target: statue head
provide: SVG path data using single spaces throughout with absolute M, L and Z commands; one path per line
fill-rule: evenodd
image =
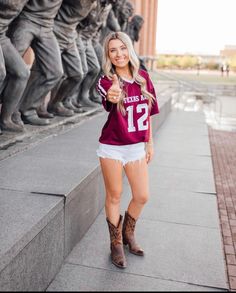
M 133 6 L 130 2 L 126 1 L 120 12 L 123 18 L 125 19 L 129 19 L 133 14 L 134 10 Z
M 138 15 L 134 15 L 131 20 L 129 24 L 129 34 L 132 40 L 136 42 L 139 40 L 139 33 L 141 29 L 144 22 L 144 20 L 142 16 Z
M 138 15 L 134 15 L 132 18 L 133 25 L 134 25 L 136 29 L 140 30 L 144 22 L 144 20 L 142 16 Z

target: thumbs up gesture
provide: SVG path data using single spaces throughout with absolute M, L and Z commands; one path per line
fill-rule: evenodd
M 107 95 L 108 102 L 109 101 L 113 103 L 118 103 L 120 99 L 122 90 L 121 90 L 118 78 L 116 74 L 115 73 L 112 77 L 112 85 L 109 89 Z

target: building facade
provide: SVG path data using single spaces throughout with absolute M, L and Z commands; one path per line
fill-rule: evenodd
M 142 28 L 140 32 L 140 37 L 139 41 L 135 44 L 135 48 L 138 54 L 142 56 L 145 56 L 154 57 L 156 53 L 156 42 L 157 22 L 158 0 L 129 0 L 133 5 L 135 10 L 134 14 L 136 14 L 141 15 L 144 19 L 144 23 Z
M 224 49 L 220 51 L 220 55 L 223 57 L 232 57 L 236 56 L 236 45 L 226 45 Z

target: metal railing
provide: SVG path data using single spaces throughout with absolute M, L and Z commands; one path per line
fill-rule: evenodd
M 181 78 L 176 77 L 169 73 L 165 73 L 161 71 L 153 70 L 153 72 L 155 72 L 160 76 L 166 79 L 167 80 L 177 83 L 178 91 L 178 96 L 173 99 L 173 105 L 182 103 L 183 105 L 182 109 L 186 108 L 186 104 L 185 106 L 184 103 L 188 103 L 188 99 L 184 100 L 182 98 L 185 92 L 191 92 L 192 95 L 195 96 L 196 100 L 201 100 L 203 104 L 207 105 L 210 111 L 214 112 L 215 120 L 219 123 L 221 122 L 222 112 L 222 103 L 213 90 L 213 88 L 209 85 L 202 83 L 198 81 L 190 81 L 184 80 Z

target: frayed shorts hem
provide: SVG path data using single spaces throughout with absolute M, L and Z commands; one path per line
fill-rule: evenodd
M 110 159 L 116 161 L 118 163 L 120 163 L 124 166 L 128 164 L 130 164 L 138 162 L 142 163 L 141 162 L 145 157 L 145 156 L 136 160 L 129 160 L 127 161 L 116 159 L 103 156 L 98 156 L 101 158 L 106 159 Z
M 120 163 L 124 166 L 129 163 L 134 163 L 138 161 L 140 162 L 144 159 L 146 154 L 145 149 L 145 143 L 140 143 L 128 145 L 121 145 L 123 146 L 115 145 L 109 145 L 100 143 L 98 148 L 96 152 L 98 157 L 106 159 L 111 159 L 116 161 Z

